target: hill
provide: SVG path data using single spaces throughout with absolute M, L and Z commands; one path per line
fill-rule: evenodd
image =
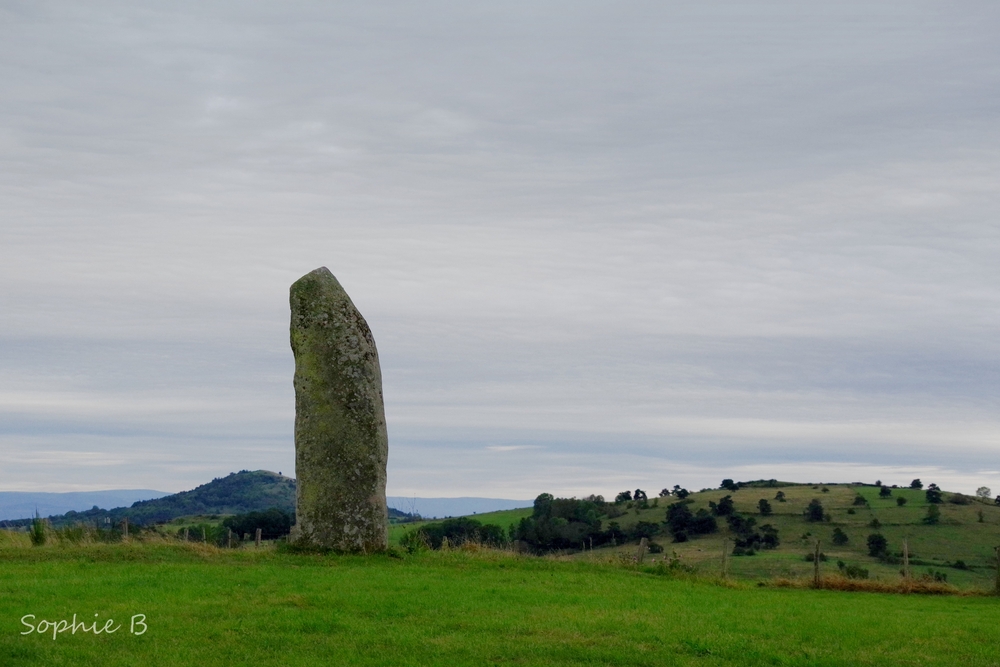
M 169 495 L 168 492 L 144 489 L 117 489 L 111 490 L 56 493 L 42 492 L 0 492 L 0 520 L 10 520 L 34 517 L 36 511 L 42 516 L 58 515 L 71 511 L 83 511 L 95 506 L 107 508 L 128 506 L 137 501 L 157 498 Z
M 104 524 L 108 518 L 114 524 L 127 518 L 132 525 L 146 525 L 168 522 L 180 517 L 199 515 L 231 515 L 276 508 L 294 516 L 295 510 L 295 479 L 264 470 L 244 471 L 217 478 L 192 490 L 153 499 L 134 502 L 131 506 L 103 509 L 96 506 L 89 510 L 68 512 L 47 517 L 51 524 L 57 527 L 78 523 Z M 389 508 L 390 520 L 401 520 L 410 518 L 409 514 Z M 30 519 L 0 522 L 0 525 L 23 526 L 30 523 Z

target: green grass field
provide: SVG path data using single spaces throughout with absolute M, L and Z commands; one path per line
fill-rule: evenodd
M 512 525 L 517 523 L 523 518 L 531 516 L 533 508 L 529 507 L 472 515 L 471 517 L 485 524 L 492 524 L 501 526 L 506 530 Z M 396 524 L 389 525 L 389 542 L 394 545 L 399 544 L 399 540 L 408 532 L 418 529 L 422 526 L 439 520 L 422 521 Z
M 748 583 L 722 585 L 684 575 L 662 576 L 612 564 L 517 556 L 507 552 L 458 550 L 395 558 L 281 553 L 272 548 L 223 551 L 210 547 L 164 543 L 29 547 L 19 535 L 0 546 L 0 665 L 25 665 L 497 665 L 996 665 L 1000 638 L 1000 604 L 996 598 L 902 595 L 763 588 Z M 71 619 L 74 613 L 83 620 L 112 618 L 123 626 L 116 634 L 19 634 L 27 629 L 19 619 L 33 613 L 31 621 Z M 129 633 L 129 619 L 143 613 L 148 628 L 142 636 Z

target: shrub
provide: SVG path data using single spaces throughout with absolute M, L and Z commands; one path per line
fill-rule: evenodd
M 847 514 L 852 515 L 856 514 L 856 510 L 852 507 L 847 509 Z
M 847 535 L 840 527 L 836 527 L 833 532 L 832 537 L 832 542 L 836 545 L 841 546 L 848 543 L 849 539 Z
M 829 493 L 829 488 L 825 487 L 822 487 L 821 490 L 822 493 Z
M 881 498 L 887 498 L 891 496 L 892 492 L 888 486 L 881 486 L 879 494 Z
M 876 518 L 873 518 L 869 523 L 869 527 L 876 529 L 880 529 L 881 525 L 880 521 Z
M 662 546 L 654 542 L 649 542 L 647 546 L 650 554 L 662 553 L 664 550 Z
M 627 502 L 632 500 L 632 495 L 631 491 L 624 491 L 619 493 L 618 493 L 616 497 L 614 502 L 617 503 Z
M 927 515 L 922 520 L 924 524 L 933 525 L 938 523 L 940 519 L 940 510 L 937 505 L 931 505 L 927 507 Z
M 901 496 L 896 498 L 896 500 L 897 506 L 901 507 L 905 505 L 907 502 L 907 498 Z
M 923 484 L 919 478 L 912 480 L 911 485 L 910 483 L 910 488 L 913 489 L 919 490 L 923 488 Z
M 960 493 L 954 493 L 949 498 L 949 502 L 953 504 L 960 505 L 969 505 L 974 501 L 970 497 Z
M 758 501 L 758 505 L 759 513 L 763 516 L 768 516 L 772 514 L 772 508 L 769 502 L 765 499 L 761 499 Z
M 888 542 L 885 537 L 878 533 L 873 533 L 868 536 L 867 541 L 867 545 L 870 556 L 878 558 L 885 558 L 888 554 Z
M 954 562 L 952 566 L 956 569 L 963 570 L 968 570 L 969 568 L 967 564 L 963 560 L 959 559 Z
M 683 500 L 690 495 L 690 491 L 677 485 L 675 485 L 673 492 L 678 499 Z
M 685 533 L 685 540 L 690 535 L 705 534 L 717 532 L 718 526 L 715 518 L 710 515 L 704 509 L 700 509 L 693 515 L 688 506 L 690 501 L 675 502 L 668 506 L 666 522 L 676 541 L 685 541 L 676 539 L 679 533 Z
M 720 488 L 731 491 L 737 491 L 740 487 L 731 479 L 723 479 Z
M 42 519 L 36 509 L 36 514 L 29 528 L 29 537 L 30 541 L 33 546 L 41 546 L 45 544 L 47 540 L 47 531 L 46 520 Z
M 786 502 L 786 497 L 784 492 L 779 490 L 775 495 L 775 499 L 779 501 L 780 502 Z M 998 496 L 998 500 L 1000 500 L 1000 496 Z M 997 503 L 1000 504 L 1000 502 Z
M 667 497 L 671 495 L 671 491 L 667 488 L 663 488 L 659 493 L 659 497 Z
M 810 502 L 805 511 L 805 516 L 807 521 L 814 522 L 823 521 L 825 517 L 823 507 L 821 503 L 817 498 L 810 501 Z
M 837 565 L 842 574 L 849 579 L 869 579 L 869 570 L 858 566 L 845 564 L 843 561 L 838 561 Z
M 231 530 L 239 536 L 255 536 L 256 529 L 260 528 L 262 532 L 262 539 L 269 540 L 277 539 L 289 533 L 293 522 L 292 516 L 276 508 L 273 508 L 263 512 L 251 512 L 228 517 L 222 522 L 222 526 Z
M 815 561 L 815 552 L 809 552 L 804 557 L 806 561 L 811 562 Z M 828 556 L 824 553 L 821 552 L 819 555 L 820 562 L 824 562 L 828 561 Z

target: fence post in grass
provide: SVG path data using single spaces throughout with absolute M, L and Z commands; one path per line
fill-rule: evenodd
M 189 528 L 185 526 L 183 533 L 184 538 L 183 538 L 185 542 L 189 542 Z
M 207 543 L 207 534 L 206 529 L 203 525 L 202 529 L 202 533 L 203 543 Z
M 648 541 L 646 537 L 642 537 L 637 551 L 636 558 L 637 564 L 641 565 L 643 562 L 645 554 L 647 550 Z
M 722 578 L 727 580 L 728 574 L 728 567 L 729 545 L 729 539 L 725 538 L 723 543 L 722 564 Z
M 124 539 L 128 539 L 128 520 L 126 516 L 124 519 L 123 527 L 124 525 L 124 531 L 123 535 Z
M 816 539 L 814 550 L 814 556 L 813 560 L 814 564 L 814 570 L 813 585 L 815 588 L 819 588 L 821 583 L 820 572 L 820 541 Z
M 910 577 L 908 544 L 908 541 L 905 537 L 903 540 L 903 575 L 904 579 L 908 581 Z
M 259 548 L 261 544 L 262 529 L 257 527 L 256 531 L 255 538 L 255 545 L 258 549 Z
M 232 538 L 233 534 L 232 529 L 228 529 L 227 542 L 228 540 L 228 548 L 232 549 Z
M 995 586 L 995 594 L 1000 595 L 1000 546 L 995 547 L 996 559 L 997 560 Z

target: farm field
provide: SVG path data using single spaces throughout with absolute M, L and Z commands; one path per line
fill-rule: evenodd
M 1000 603 L 991 597 L 895 595 L 769 588 L 748 583 L 723 585 L 680 575 L 672 576 L 608 564 L 518 556 L 508 552 L 452 550 L 396 558 L 282 553 L 273 548 L 229 550 L 172 543 L 99 544 L 32 548 L 8 537 L 0 549 L 0 665 L 490 665 L 994 665 L 1000 634 Z M 124 627 L 115 634 L 22 634 L 24 614 L 47 620 L 71 619 L 74 612 L 81 619 L 113 619 Z M 141 636 L 129 633 L 129 619 L 141 613 L 148 628 Z

